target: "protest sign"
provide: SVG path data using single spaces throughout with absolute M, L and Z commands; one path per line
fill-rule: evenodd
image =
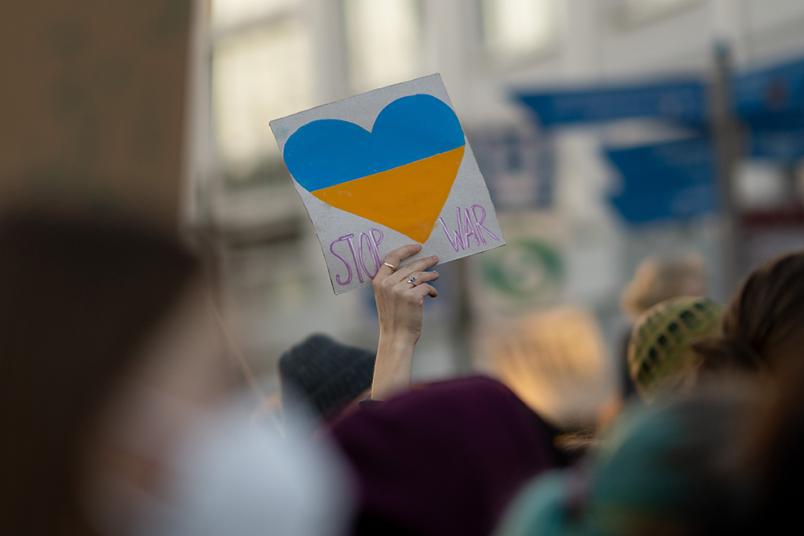
M 325 258 L 334 292 L 339 294 L 368 283 L 382 264 L 382 258 L 390 251 L 404 244 L 417 243 L 424 245 L 420 256 L 438 255 L 442 263 L 503 245 L 503 238 L 487 188 L 440 77 L 436 74 L 383 88 L 272 121 L 270 125 L 282 155 L 313 224 Z

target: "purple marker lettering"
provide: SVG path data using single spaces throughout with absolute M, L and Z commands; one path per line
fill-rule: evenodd
M 354 263 L 359 282 L 362 283 L 364 282 L 363 276 L 359 268 L 358 264 L 357 257 L 354 246 L 353 241 L 354 234 L 351 233 L 340 238 L 345 238 L 348 244 Z
M 384 234 L 380 229 L 372 228 L 370 232 L 373 242 L 373 246 L 372 251 L 377 268 L 378 270 L 381 265 L 380 244 L 384 238 Z
M 481 226 L 473 209 L 470 213 L 470 209 L 466 209 L 469 214 L 472 221 L 473 228 L 475 229 L 476 235 L 478 239 L 478 245 L 486 245 L 487 241 L 482 231 Z
M 379 262 L 376 262 L 373 272 L 369 271 L 365 263 L 365 257 L 364 242 L 373 259 L 375 256 L 372 250 L 373 246 L 371 239 L 368 233 L 362 232 L 359 239 L 358 258 L 359 265 L 370 279 L 373 279 L 379 269 Z
M 484 207 L 478 204 L 472 205 L 472 211 L 478 226 L 482 227 L 489 235 L 497 241 L 500 241 L 500 238 L 496 235 L 484 225 L 485 220 L 486 216 L 486 211 Z M 480 216 L 478 216 L 478 211 L 480 211 Z
M 454 233 L 450 231 L 443 217 L 439 217 L 439 220 L 442 226 L 448 240 L 453 249 L 457 252 L 461 249 L 465 249 L 465 245 L 463 242 L 460 229 L 461 229 L 460 207 L 457 210 L 457 222 L 458 228 Z
M 470 247 L 470 236 L 474 238 L 477 246 L 481 246 L 481 241 L 479 237 L 480 233 L 479 230 L 472 220 L 472 214 L 468 208 L 460 209 L 462 225 L 462 229 L 464 237 L 464 241 L 467 247 Z
M 340 286 L 345 286 L 351 283 L 352 279 L 352 270 L 350 264 L 340 255 L 335 251 L 335 245 L 342 241 L 346 239 L 346 236 L 342 236 L 336 240 L 331 243 L 330 248 L 330 252 L 342 262 L 345 266 L 347 271 L 346 276 L 344 280 L 342 280 L 340 274 L 335 274 L 335 280 Z M 354 235 L 352 235 L 346 235 L 350 237 Z

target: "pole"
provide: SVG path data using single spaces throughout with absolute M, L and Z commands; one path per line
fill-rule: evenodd
M 709 112 L 716 153 L 717 171 L 717 178 L 719 189 L 722 224 L 721 231 L 721 259 L 723 282 L 723 290 L 727 296 L 732 293 L 745 268 L 745 258 L 742 246 L 742 237 L 740 215 L 734 192 L 734 176 L 741 153 L 742 134 L 740 125 L 734 116 L 731 98 L 731 77 L 733 68 L 730 48 L 724 43 L 717 43 L 714 49 L 709 98 Z

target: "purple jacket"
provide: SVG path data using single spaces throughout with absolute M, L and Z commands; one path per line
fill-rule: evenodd
M 368 535 L 486 535 L 492 532 L 509 501 L 523 484 L 541 472 L 565 465 L 565 459 L 554 445 L 556 430 L 544 421 L 503 384 L 491 378 L 476 376 L 429 384 L 425 387 L 407 392 L 386 402 L 365 406 L 333 424 L 332 434 L 355 470 L 360 496 L 353 534 Z

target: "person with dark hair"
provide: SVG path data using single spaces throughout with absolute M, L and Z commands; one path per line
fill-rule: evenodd
M 800 525 L 801 482 L 804 477 L 804 464 L 801 453 L 804 448 L 804 391 L 801 387 L 804 382 L 804 360 L 798 359 L 782 365 L 781 379 L 767 395 L 764 406 L 752 415 L 752 435 L 745 461 L 754 480 L 754 496 L 756 508 L 753 513 L 753 523 L 746 532 L 754 534 L 790 532 L 791 528 Z
M 130 221 L 43 212 L 27 215 L 6 215 L 0 219 L 0 388 L 0 457 L 5 464 L 0 484 L 0 534 L 66 536 L 187 536 L 255 534 L 263 530 L 289 535 L 308 536 L 339 533 L 349 494 L 320 445 L 305 440 L 297 443 L 256 426 L 249 411 L 233 411 L 222 405 L 232 379 L 222 358 L 223 342 L 197 259 L 170 236 L 152 232 Z
M 724 313 L 720 336 L 703 341 L 696 345 L 696 350 L 701 359 L 701 368 L 705 371 L 733 370 L 770 372 L 787 362 L 800 359 L 801 351 L 804 346 L 804 252 L 795 252 L 769 262 L 751 273 Z
M 374 371 L 375 355 L 364 349 L 342 344 L 325 335 L 315 333 L 291 348 L 281 355 L 278 366 L 283 407 L 288 407 L 298 402 L 297 397 L 311 409 L 317 417 L 327 420 L 335 417 L 345 408 L 360 398 L 368 396 Z

